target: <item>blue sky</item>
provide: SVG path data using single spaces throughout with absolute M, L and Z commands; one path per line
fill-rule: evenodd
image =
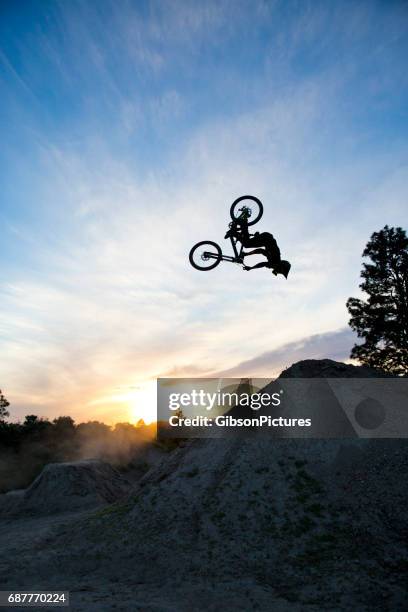
M 235 371 L 236 375 L 270 376 L 301 356 L 346 358 L 354 340 L 347 328 L 346 298 L 357 294 L 362 251 L 371 233 L 386 224 L 407 226 L 408 97 L 407 93 L 408 9 L 407 2 L 207 1 L 30 1 L 0 3 L 0 117 L 2 140 L 0 151 L 0 219 L 2 227 L 0 294 L 1 387 L 12 402 L 12 414 L 18 418 L 29 412 L 117 421 L 152 413 L 151 382 L 159 373 L 200 374 Z M 192 243 L 205 238 L 223 242 L 230 203 L 244 192 L 259 196 L 266 207 L 261 229 L 272 231 L 293 267 L 288 282 L 263 270 L 247 273 L 226 263 L 207 275 L 190 269 L 187 256 Z

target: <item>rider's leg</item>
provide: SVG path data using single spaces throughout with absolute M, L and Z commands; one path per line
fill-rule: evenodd
M 261 247 L 265 246 L 262 240 L 259 235 L 249 236 L 249 234 L 245 235 L 247 236 L 241 236 L 240 240 L 242 244 L 245 248 Z
M 252 251 L 243 253 L 243 254 L 245 257 L 251 255 L 259 254 L 260 255 L 267 256 L 266 250 L 262 248 L 260 248 Z

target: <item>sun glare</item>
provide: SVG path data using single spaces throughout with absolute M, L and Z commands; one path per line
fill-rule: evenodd
M 132 393 L 132 397 L 130 400 L 130 410 L 132 421 L 136 422 L 142 419 L 147 425 L 155 421 L 156 421 L 156 400 L 157 396 L 156 381 L 154 380 L 142 384 Z
M 127 420 L 133 423 L 137 423 L 141 418 L 147 425 L 156 421 L 156 399 L 157 395 L 156 384 L 156 380 L 148 380 L 140 383 L 123 392 L 116 393 L 96 398 L 89 402 L 89 406 L 98 408 L 109 412 L 108 422 L 116 423 L 121 420 Z

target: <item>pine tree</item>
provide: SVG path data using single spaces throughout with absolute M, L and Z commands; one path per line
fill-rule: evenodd
M 4 421 L 10 414 L 7 410 L 7 408 L 10 404 L 2 393 L 1 389 L 0 392 L 0 421 Z
M 395 375 L 408 374 L 408 238 L 405 231 L 401 227 L 393 228 L 386 225 L 381 231 L 373 233 L 363 253 L 363 257 L 370 257 L 371 263 L 363 263 L 361 289 L 368 295 L 368 299 L 348 298 L 347 307 L 351 316 L 349 324 L 359 337 L 364 339 L 363 344 L 356 344 L 351 351 L 351 357 L 355 358 L 363 364 L 380 369 Z

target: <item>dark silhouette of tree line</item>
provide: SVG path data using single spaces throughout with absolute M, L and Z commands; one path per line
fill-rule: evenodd
M 128 470 L 141 448 L 154 442 L 156 425 L 145 425 L 142 420 L 136 425 L 129 423 L 118 423 L 112 427 L 98 421 L 92 421 L 76 424 L 70 416 L 61 416 L 51 421 L 34 415 L 27 415 L 23 422 L 8 422 L 4 419 L 9 416 L 5 403 L 7 401 L 1 394 L 0 441 L 0 493 L 9 490 L 27 487 L 48 463 L 66 461 L 73 461 L 90 458 L 98 458 L 108 461 L 120 469 Z

